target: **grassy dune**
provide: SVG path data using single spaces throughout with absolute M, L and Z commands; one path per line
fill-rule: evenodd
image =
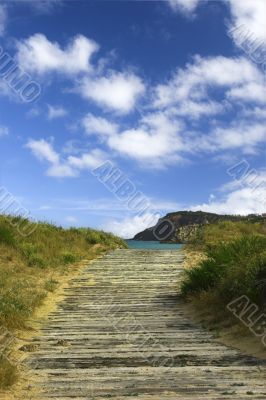
M 237 321 L 227 309 L 227 304 L 239 297 L 245 295 L 260 308 L 261 312 L 266 305 L 266 228 L 264 224 L 257 223 L 253 224 L 245 222 L 224 222 L 218 224 L 207 226 L 201 231 L 193 244 L 188 247 L 191 249 L 203 252 L 205 256 L 197 265 L 184 271 L 184 276 L 181 290 L 184 297 L 191 301 L 198 310 L 203 310 L 218 327 L 224 324 L 228 327 L 233 326 Z
M 31 316 L 36 307 L 40 306 L 47 294 L 56 288 L 61 275 L 70 271 L 73 264 L 83 259 L 91 259 L 108 250 L 126 246 L 125 242 L 112 234 L 85 228 L 78 229 L 74 228 L 66 229 L 47 223 L 38 223 L 34 224 L 22 218 L 0 215 L 0 328 L 11 331 L 25 327 L 26 319 Z M 0 353 L 0 388 L 4 388 L 13 383 L 16 376 L 16 370 L 9 363 L 4 354 Z M 20 232 L 25 233 L 33 232 L 24 237 Z

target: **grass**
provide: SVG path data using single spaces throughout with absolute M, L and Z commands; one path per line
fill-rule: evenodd
M 109 233 L 85 228 L 74 228 L 66 229 L 44 222 L 34 223 L 18 217 L 0 215 L 0 326 L 4 327 L 11 331 L 24 328 L 27 320 L 38 306 L 40 306 L 47 294 L 54 291 L 58 284 L 58 276 L 70 272 L 73 264 L 83 259 L 92 259 L 103 252 L 120 247 L 126 247 L 125 241 Z M 15 381 L 16 371 L 1 354 L 0 357 L 0 388 L 5 388 Z M 21 236 L 21 226 L 32 232 L 29 236 Z M 53 278 L 56 274 L 57 279 Z
M 183 297 L 191 301 L 196 308 L 210 317 L 218 327 L 226 322 L 227 326 L 234 325 L 236 320 L 230 316 L 226 305 L 233 300 L 243 295 L 248 296 L 251 301 L 257 304 L 262 313 L 266 305 L 266 237 L 265 226 L 262 224 L 252 224 L 245 222 L 222 222 L 222 223 L 211 225 L 206 227 L 202 230 L 193 244 L 188 246 L 189 249 L 199 249 L 205 253 L 205 257 L 195 266 L 185 270 L 181 287 L 181 292 Z
M 266 236 L 250 235 L 252 236 L 245 236 L 228 243 L 213 247 L 209 247 L 206 253 L 207 259 L 200 262 L 199 266 L 185 271 L 185 278 L 182 284 L 181 291 L 184 296 L 210 291 L 215 291 L 223 303 L 227 302 L 243 294 L 248 295 L 253 301 L 262 305 L 263 301 L 263 294 L 266 287 Z
M 6 389 L 8 388 L 16 382 L 17 378 L 17 371 L 16 367 L 11 364 L 4 356 L 0 356 L 0 388 L 2 389 Z
M 238 222 L 225 221 L 205 226 L 201 229 L 200 228 L 198 232 L 190 247 L 193 249 L 198 249 L 205 250 L 211 247 L 219 246 L 235 240 L 244 236 L 257 235 L 266 235 L 266 228 L 265 224 L 261 223 L 251 223 L 242 221 Z

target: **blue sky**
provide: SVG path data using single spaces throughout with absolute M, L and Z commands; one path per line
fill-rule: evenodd
M 1 156 L 0 185 L 8 190 L 34 218 L 48 220 L 64 226 L 88 226 L 101 228 L 129 237 L 151 224 L 160 215 L 182 209 L 200 209 L 213 212 L 240 214 L 265 212 L 265 79 L 266 63 L 265 36 L 266 4 L 264 0 L 228 1 L 171 0 L 159 1 L 20 1 L 0 1 L 0 141 Z M 11 88 L 7 78 L 8 66 L 3 66 L 3 54 L 10 59 L 10 65 L 18 67 L 41 90 L 32 101 L 26 101 L 18 87 Z M 115 193 L 118 183 L 112 186 L 102 182 L 119 169 L 121 185 L 130 181 L 130 189 L 121 201 Z M 149 206 L 142 209 L 130 209 L 129 200 L 137 191 Z M 92 172 L 102 165 L 111 165 L 113 169 L 104 177 Z M 246 166 L 246 175 L 231 173 L 237 164 Z

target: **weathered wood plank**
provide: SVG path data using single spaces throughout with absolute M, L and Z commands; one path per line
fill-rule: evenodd
M 254 358 L 245 356 L 238 351 L 218 343 L 200 327 L 191 322 L 184 311 L 182 302 L 177 292 L 177 285 L 182 269 L 183 255 L 181 250 L 169 251 L 117 250 L 87 266 L 65 291 L 65 298 L 55 312 L 51 313 L 39 337 L 34 339 L 35 351 L 28 356 L 27 363 L 31 369 L 32 389 L 38 389 L 38 396 L 34 390 L 34 399 L 70 400 L 101 399 L 127 400 L 135 398 L 141 400 L 165 400 L 188 399 L 206 400 L 237 399 L 266 399 L 266 390 L 265 386 L 266 370 L 265 363 Z M 29 393 L 25 394 L 28 399 Z

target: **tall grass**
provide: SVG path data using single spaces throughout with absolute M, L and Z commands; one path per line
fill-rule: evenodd
M 189 249 L 196 249 L 204 252 L 205 256 L 197 265 L 184 271 L 183 280 L 181 286 L 181 292 L 183 297 L 191 301 L 198 310 L 206 316 L 208 320 L 215 322 L 216 328 L 222 327 L 226 320 L 227 327 L 234 325 L 237 321 L 232 318 L 227 309 L 227 304 L 239 297 L 245 295 L 260 308 L 262 312 L 266 305 L 266 234 L 265 225 L 261 223 L 235 222 L 223 222 L 207 226 L 200 230 L 193 244 L 188 246 Z
M 85 228 L 78 229 L 74 228 L 66 229 L 47 223 L 42 222 L 33 224 L 18 217 L 0 215 L 0 325 L 10 330 L 24 327 L 27 319 L 40 304 L 48 293 L 54 291 L 59 281 L 53 279 L 55 274 L 59 276 L 71 270 L 73 263 L 83 259 L 91 259 L 108 250 L 127 246 L 123 240 L 109 233 Z M 0 388 L 6 387 L 14 381 L 16 373 L 0 353 Z M 33 233 L 26 237 L 21 236 L 16 226 L 19 222 L 31 225 L 28 230 Z
M 231 242 L 211 247 L 206 251 L 207 259 L 202 261 L 197 267 L 184 271 L 185 276 L 181 288 L 181 293 L 185 296 L 211 291 L 220 299 L 221 305 L 224 305 L 233 299 L 244 294 L 248 296 L 258 304 L 262 305 L 265 300 L 264 295 L 266 288 L 266 236 L 250 235 L 252 236 L 244 236 Z
M 257 235 L 266 235 L 266 228 L 265 224 L 261 223 L 252 223 L 244 221 L 235 222 L 229 221 L 224 221 L 218 223 L 207 225 L 199 229 L 194 239 L 191 244 L 192 249 L 199 248 L 205 250 L 211 247 L 219 246 L 226 243 L 233 241 L 244 236 Z

